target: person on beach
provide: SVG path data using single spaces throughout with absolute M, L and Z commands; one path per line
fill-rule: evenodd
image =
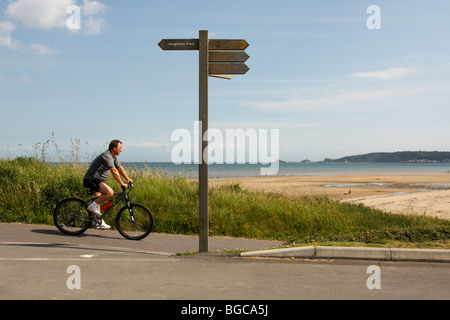
M 108 201 L 113 196 L 114 192 L 112 188 L 105 183 L 110 170 L 114 178 L 122 187 L 127 188 L 127 184 L 133 181 L 128 176 L 125 170 L 116 157 L 122 152 L 122 142 L 119 140 L 111 140 L 108 150 L 104 152 L 94 159 L 86 173 L 83 179 L 83 183 L 84 187 L 89 188 L 94 196 L 98 197 L 88 206 L 88 209 L 91 214 L 101 217 L 100 206 L 103 202 Z M 101 229 L 106 229 L 111 228 L 102 219 Z M 121 176 L 122 176 L 126 179 L 126 183 L 123 182 Z

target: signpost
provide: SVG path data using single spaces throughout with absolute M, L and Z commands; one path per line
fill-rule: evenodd
M 158 45 L 164 50 L 199 50 L 199 39 L 164 39 L 160 41 Z
M 209 62 L 244 62 L 249 58 L 248 54 L 244 51 L 221 50 L 210 50 L 209 53 L 208 58 L 209 56 Z
M 244 63 L 235 63 L 225 62 L 221 62 L 219 63 L 213 63 L 209 64 L 209 73 L 212 74 L 245 74 L 249 69 L 249 67 Z
M 208 129 L 208 76 L 211 76 L 230 79 L 234 74 L 244 74 L 250 69 L 244 62 L 250 57 L 244 51 L 249 45 L 247 41 L 243 39 L 208 39 L 208 30 L 199 30 L 199 39 L 163 39 L 159 43 L 160 48 L 164 50 L 199 50 L 199 120 L 201 124 L 202 130 L 200 137 L 199 166 L 199 252 L 208 252 L 208 246 L 209 223 L 208 202 L 208 156 L 206 151 L 208 146 L 208 139 L 203 139 Z
M 201 124 L 202 130 L 200 137 L 199 145 L 201 145 L 199 157 L 199 241 L 199 252 L 207 252 L 208 250 L 209 225 L 208 194 L 208 181 L 209 177 L 208 164 L 208 153 L 203 151 L 207 150 L 208 140 L 203 139 L 208 129 L 208 52 L 209 48 L 208 31 L 203 30 L 199 32 L 200 47 L 199 45 L 199 120 Z
M 209 66 L 209 75 L 215 77 L 230 79 L 236 74 L 241 74 L 245 70 L 240 70 L 241 73 L 238 72 L 234 73 L 228 73 L 232 71 L 229 65 L 228 67 L 228 72 L 222 72 L 222 70 L 226 68 L 224 65 L 220 66 L 216 63 L 221 63 L 226 62 L 224 63 L 235 62 L 245 62 L 249 58 L 248 54 L 244 51 L 230 50 L 209 50 L 209 54 L 208 58 L 210 63 L 213 62 Z M 248 71 L 248 67 L 244 65 L 240 68 L 246 68 Z
M 210 40 L 209 41 L 209 49 L 212 50 L 245 50 L 249 45 L 246 40 L 240 39 L 234 39 L 236 40 L 228 39 L 212 39 Z

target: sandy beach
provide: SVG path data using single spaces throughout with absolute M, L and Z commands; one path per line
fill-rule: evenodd
M 224 178 L 210 179 L 210 186 L 218 185 L 226 183 L 238 183 L 244 188 L 251 190 L 280 193 L 290 196 L 313 195 L 326 195 L 344 202 L 361 203 L 371 207 L 381 209 L 388 212 L 404 214 L 413 214 L 450 219 L 450 174 L 446 172 L 440 172 L 384 173 L 377 172 L 371 173 L 359 173 L 361 174 L 329 175 L 304 175 Z

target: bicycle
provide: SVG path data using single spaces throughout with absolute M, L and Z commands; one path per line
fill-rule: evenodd
M 149 235 L 153 227 L 154 220 L 150 210 L 140 204 L 131 202 L 128 194 L 133 189 L 133 185 L 130 181 L 128 188 L 122 187 L 123 191 L 119 193 L 115 193 L 111 200 L 110 206 L 102 213 L 102 217 L 109 213 L 115 206 L 121 202 L 125 202 L 125 204 L 118 212 L 115 221 L 116 228 L 124 238 L 132 240 L 139 240 L 144 238 Z M 89 204 L 97 198 L 88 191 L 91 196 L 88 200 L 84 200 L 77 198 L 67 198 L 58 203 L 53 214 L 53 219 L 56 226 L 59 230 L 65 234 L 72 235 L 78 235 L 83 233 L 91 226 L 95 227 L 101 225 L 101 219 L 89 212 L 87 208 Z

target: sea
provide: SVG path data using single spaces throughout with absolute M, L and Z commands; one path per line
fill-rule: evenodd
M 318 175 L 361 174 L 377 172 L 384 172 L 394 174 L 416 173 L 423 172 L 450 173 L 450 163 L 418 162 L 394 163 L 343 163 L 321 162 L 302 163 L 292 162 L 279 162 L 276 176 L 303 175 Z M 124 162 L 125 167 L 133 167 L 139 170 L 151 169 L 156 170 L 167 176 L 183 176 L 193 178 L 198 177 L 198 164 L 175 164 L 171 162 Z M 269 168 L 271 165 L 255 164 L 247 164 L 211 164 L 208 166 L 209 170 L 209 178 L 227 178 L 250 177 L 261 176 L 261 168 Z

